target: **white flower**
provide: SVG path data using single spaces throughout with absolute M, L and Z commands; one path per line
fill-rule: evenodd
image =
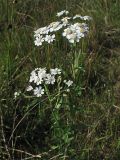
M 34 95 L 38 97 L 41 97 L 44 93 L 44 89 L 40 86 L 38 87 L 37 87 L 32 91 L 34 91 Z
M 38 77 L 40 77 L 44 78 L 46 75 L 46 68 L 39 68 L 37 72 L 38 72 Z
M 74 43 L 76 40 L 78 43 L 79 39 L 77 38 L 77 34 L 76 33 L 72 33 L 72 34 L 67 35 L 67 39 L 68 39 L 70 43 Z
M 71 29 L 69 27 L 63 30 L 65 31 L 61 34 L 66 37 L 68 35 L 73 33 Z
M 64 10 L 60 12 L 58 12 L 56 16 L 59 17 L 63 15 L 64 13 L 65 15 L 69 14 L 69 12 L 65 10 Z
M 46 27 L 42 27 L 38 29 L 35 31 L 33 32 L 36 34 L 48 34 L 49 32 L 49 28 L 45 26 Z
M 88 31 L 89 28 L 88 28 L 87 24 L 83 23 L 75 23 L 73 26 L 73 27 L 76 31 L 77 34 L 79 38 L 84 37 Z
M 64 80 L 64 82 L 69 88 L 73 83 L 73 81 L 69 80 L 68 81 Z
M 68 26 L 65 30 L 64 28 L 64 32 L 61 34 L 68 39 L 70 43 L 79 42 L 81 38 L 85 36 L 88 31 L 88 28 L 86 24 L 84 23 L 75 23 L 75 24 Z
M 50 23 L 50 25 L 48 27 L 50 32 L 56 31 L 60 30 L 63 26 L 59 21 L 55 22 Z
M 70 17 L 65 17 L 61 19 L 61 20 L 63 24 L 63 26 L 67 26 L 69 23 L 69 21 L 68 20 L 72 18 Z
M 74 16 L 73 19 L 80 18 L 82 18 L 82 16 L 77 14 L 77 15 Z
M 48 84 L 54 84 L 55 82 L 55 77 L 53 75 L 49 74 L 47 74 L 45 79 L 45 83 Z
M 14 92 L 14 98 L 17 98 L 21 93 L 21 91 L 17 91 L 19 92 Z
M 85 36 L 88 32 L 88 28 L 87 24 L 83 23 L 77 23 L 71 24 L 73 23 L 69 22 L 70 19 L 74 19 L 78 18 L 85 21 L 87 20 L 91 20 L 92 18 L 89 16 L 82 16 L 78 14 L 73 17 L 61 17 L 63 18 L 59 21 L 53 22 L 48 25 L 49 26 L 42 27 L 38 29 L 35 32 L 34 30 L 35 36 L 34 34 L 35 39 L 34 42 L 36 46 L 41 46 L 43 43 L 44 42 L 52 43 L 55 39 L 55 34 L 51 35 L 49 33 L 55 32 L 60 30 L 60 29 L 64 27 L 65 28 L 62 34 L 63 36 L 67 38 L 70 43 L 72 43 L 79 42 L 81 38 L 85 37 Z M 63 15 L 67 15 L 69 12 L 65 10 L 62 11 L 57 13 L 58 18 L 59 17 Z
M 34 42 L 36 46 L 38 46 L 42 45 L 42 44 L 44 41 L 44 39 L 42 35 L 38 34 L 34 35 L 35 37 L 35 38 Z
M 56 75 L 59 74 L 57 75 L 61 74 L 61 70 L 57 68 L 53 69 L 50 69 L 51 76 L 52 75 Z
M 30 77 L 29 82 L 33 82 L 36 83 L 37 79 L 38 78 L 36 73 L 35 70 L 33 70 L 30 75 Z
M 46 35 L 45 40 L 46 42 L 50 43 L 54 41 L 55 39 L 55 34 L 51 35 Z
M 46 68 L 37 68 L 39 69 L 35 69 L 35 72 L 36 76 L 34 82 L 35 84 L 36 82 L 36 85 L 42 84 L 43 81 L 46 76 Z
M 91 20 L 93 19 L 89 16 L 83 16 L 82 19 L 86 21 L 87 20 Z
M 65 90 L 68 92 L 70 92 L 70 89 Z
M 45 69 L 38 68 L 37 70 L 37 68 L 31 72 L 30 78 L 29 82 L 33 82 L 38 85 L 42 83 L 44 76 L 45 78 L 45 73 L 46 73 Z
M 65 29 L 63 33 L 63 37 L 64 36 L 68 39 L 70 43 L 74 43 L 77 38 L 77 35 L 75 31 L 73 30 L 71 30 L 73 29 L 69 27 Z M 77 39 L 77 41 L 78 41 L 78 40 Z
M 46 68 L 35 68 L 30 74 L 30 78 L 29 82 L 35 83 L 30 85 L 26 88 L 26 91 L 33 91 L 34 96 L 39 97 L 40 97 L 44 94 L 46 90 L 45 89 L 45 84 L 46 86 L 46 87 L 51 85 L 55 85 L 53 84 L 57 83 L 61 84 L 61 80 L 62 80 L 60 73 L 61 75 L 61 69 L 57 68 L 53 68 L 49 70 L 51 71 L 47 72 Z M 66 88 L 65 86 L 67 92 L 69 92 L 69 88 L 73 83 L 73 81 L 69 80 L 68 81 L 66 80 L 62 81 L 66 84 Z M 19 94 L 17 91 L 14 95 L 15 97 L 16 98 Z M 63 89 L 63 86 L 60 85 L 60 89 Z M 57 75 L 59 76 L 56 76 Z
M 79 18 L 86 21 L 86 20 L 90 20 L 93 19 L 89 16 L 82 16 L 77 14 L 77 15 L 74 16 L 73 19 Z
M 86 23 L 76 23 L 71 27 L 74 27 L 76 29 L 85 28 L 83 29 L 88 29 L 88 27 Z
M 38 80 L 36 83 L 37 85 L 41 84 L 46 76 L 46 68 L 39 68 L 37 72 Z
M 37 76 L 36 82 L 35 80 L 36 85 L 38 85 L 42 84 L 43 79 L 41 78 L 43 77 L 39 77 Z
M 29 91 L 33 90 L 33 87 L 31 85 L 27 87 L 26 90 L 27 91 Z

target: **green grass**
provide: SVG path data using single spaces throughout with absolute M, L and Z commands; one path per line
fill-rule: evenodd
M 120 76 L 119 78 L 120 70 L 120 13 L 120 0 L 43 0 L 34 0 L 19 1 L 11 0 L 0 0 L 0 85 L 0 104 L 1 128 L 0 159 L 21 160 L 29 158 L 37 160 L 37 159 L 46 160 L 96 160 L 100 159 L 111 160 L 120 160 L 120 103 Z M 86 38 L 72 50 L 70 46 L 61 39 L 55 44 L 48 48 L 48 46 L 42 47 L 35 47 L 34 42 L 33 31 L 40 27 L 44 26 L 56 20 L 55 16 L 57 12 L 65 9 L 69 10 L 72 15 L 76 14 L 88 15 L 94 18 L 90 23 L 90 32 L 88 37 Z M 75 86 L 71 91 L 68 96 L 58 96 L 54 101 L 50 102 L 47 98 L 42 100 L 29 98 L 23 94 L 20 98 L 14 100 L 14 92 L 20 90 L 24 93 L 26 88 L 30 72 L 36 67 L 58 67 L 64 69 L 66 77 L 73 79 Z M 83 69 L 74 70 L 79 67 Z M 52 54 L 49 54 L 49 48 Z M 50 98 L 54 98 L 53 94 Z

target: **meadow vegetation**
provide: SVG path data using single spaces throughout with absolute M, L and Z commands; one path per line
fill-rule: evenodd
M 0 0 L 0 160 L 25 160 L 29 159 L 36 160 L 102 160 L 120 160 L 120 0 L 33 0 Z M 72 16 L 78 14 L 91 16 L 92 20 L 88 21 L 89 29 L 89 33 L 76 44 L 71 44 L 63 37 L 58 33 L 57 40 L 51 44 L 47 44 L 39 46 L 34 45 L 35 38 L 34 31 L 51 23 L 58 20 L 56 13 L 63 10 L 68 10 Z M 54 68 L 61 70 L 55 70 L 58 75 L 55 86 L 48 86 L 44 85 L 45 95 L 36 97 L 26 91 L 29 82 L 30 74 L 36 68 L 46 68 L 47 72 Z M 17 96 L 16 92 L 20 92 L 20 95 Z M 70 80 L 69 83 L 63 80 Z M 69 88 L 65 87 L 66 82 Z M 59 74 L 63 75 L 60 78 Z

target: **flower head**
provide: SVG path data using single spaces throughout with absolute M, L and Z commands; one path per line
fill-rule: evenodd
M 61 29 L 63 26 L 59 21 L 55 22 L 50 23 L 49 27 L 48 27 L 50 32 L 55 32 Z
M 14 92 L 14 98 L 16 99 L 21 93 L 21 91 L 16 92 L 18 91 Z
M 78 14 L 74 16 L 73 19 L 80 18 L 82 20 L 87 21 L 85 20 L 89 20 L 93 19 L 89 16 L 82 16 Z
M 65 29 L 64 30 L 64 31 L 62 35 L 68 39 L 70 43 L 79 42 L 81 38 L 85 36 L 88 31 L 88 28 L 86 24 L 84 23 L 76 23 L 74 24 L 69 26 Z
M 46 42 L 51 43 L 55 40 L 55 34 L 51 35 L 46 35 L 45 40 Z
M 61 70 L 57 68 L 53 69 L 50 69 L 51 76 L 52 75 L 58 75 L 56 74 L 60 75 L 61 74 Z
M 87 20 L 91 20 L 93 19 L 89 16 L 83 16 L 82 19 L 86 21 Z
M 29 83 L 30 82 L 31 83 L 32 82 L 36 83 L 37 78 L 37 74 L 36 74 L 35 70 L 33 70 L 30 75 Z
M 36 34 L 34 35 L 36 39 L 35 38 L 34 42 L 36 46 L 41 46 L 44 41 L 44 40 L 43 36 L 39 34 Z
M 61 73 L 61 69 L 57 68 L 52 68 L 48 71 L 47 72 L 46 68 L 35 68 L 30 74 L 30 79 L 29 81 L 30 83 L 26 90 L 27 91 L 33 91 L 34 96 L 38 97 L 42 97 L 43 94 L 46 93 L 46 88 L 48 87 L 49 90 L 49 86 L 54 85 L 58 83 L 60 88 L 60 90 L 64 88 L 64 87 L 65 86 L 65 89 L 69 89 L 69 88 L 73 83 L 73 81 L 69 80 L 68 81 L 66 80 L 62 81 Z M 62 86 L 60 86 L 64 83 L 63 82 L 67 85 L 66 86 L 64 85 Z
M 44 93 L 44 89 L 40 86 L 38 87 L 37 87 L 32 91 L 34 91 L 34 95 L 38 97 L 41 97 Z
M 58 12 L 56 16 L 59 17 L 65 14 L 65 15 L 69 14 L 69 12 L 65 10 L 64 10 L 60 12 Z
M 30 91 L 34 89 L 33 88 L 30 84 L 26 89 L 26 91 Z
M 36 46 L 40 46 L 44 43 L 42 42 L 52 43 L 55 39 L 56 41 L 55 36 L 56 32 L 62 29 L 63 29 L 62 35 L 67 38 L 70 43 L 74 43 L 79 42 L 81 38 L 85 37 L 85 36 L 88 32 L 88 27 L 86 23 L 78 23 L 80 22 L 74 23 L 74 21 L 77 17 L 78 18 L 85 21 L 93 19 L 89 16 L 82 16 L 78 14 L 72 17 L 70 17 L 66 16 L 69 12 L 65 10 L 62 11 L 57 13 L 57 16 L 60 17 L 63 15 L 66 15 L 64 16 L 66 17 L 62 17 L 60 21 L 53 22 L 48 25 L 44 27 L 39 28 L 38 30 L 34 31 L 35 35 L 34 34 L 35 39 L 34 42 Z M 50 33 L 55 33 L 51 35 Z
M 63 24 L 63 26 L 65 26 L 69 25 L 69 19 L 71 19 L 71 17 L 65 17 L 61 19 L 61 20 Z
M 55 82 L 55 76 L 51 75 L 52 74 L 47 74 L 45 79 L 45 83 L 48 84 L 54 84 Z
M 82 16 L 78 14 L 74 16 L 73 19 L 80 18 L 82 18 Z
M 64 82 L 69 88 L 73 83 L 74 82 L 70 80 L 66 81 L 68 80 L 64 80 Z
M 29 83 L 30 81 L 30 83 L 33 82 L 37 85 L 41 84 L 42 83 L 44 78 L 45 78 L 46 74 L 46 68 L 37 68 L 31 72 L 30 77 Z
M 33 32 L 36 34 L 41 34 L 39 35 L 48 34 L 49 33 L 49 29 L 46 25 L 45 27 L 42 27 L 38 29 L 35 31 Z

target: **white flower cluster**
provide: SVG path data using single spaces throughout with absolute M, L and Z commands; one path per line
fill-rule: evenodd
M 19 95 L 20 97 L 21 92 L 22 91 L 18 91 L 14 92 L 14 96 L 15 100 Z
M 29 81 L 30 85 L 27 87 L 26 91 L 33 91 L 34 96 L 39 97 L 40 97 L 45 93 L 45 89 L 44 86 L 47 85 L 54 85 L 57 80 L 58 77 L 56 76 L 59 75 L 60 77 L 61 73 L 61 70 L 57 68 L 53 69 L 50 69 L 50 71 L 48 74 L 46 68 L 37 68 L 31 72 Z M 70 87 L 71 86 L 73 82 L 69 80 L 70 81 L 66 81 L 65 79 L 64 83 L 68 86 L 66 87 Z
M 71 17 L 65 17 L 61 19 L 62 23 L 64 27 L 68 25 L 70 25 L 69 19 L 70 21 Z
M 35 39 L 34 42 L 36 46 L 40 46 L 44 43 L 43 42 L 51 43 L 56 40 L 54 39 L 56 38 L 55 33 L 61 29 L 63 29 L 63 31 L 62 35 L 67 38 L 70 43 L 72 43 L 79 42 L 81 38 L 85 36 L 88 31 L 88 27 L 86 23 L 73 23 L 70 21 L 77 19 L 75 18 L 79 18 L 81 20 L 85 20 L 83 21 L 90 20 L 91 20 L 91 17 L 87 16 L 76 15 L 72 17 L 62 17 L 60 21 L 53 22 L 49 24 L 50 25 L 37 29 L 39 30 L 34 31 L 35 34 L 34 35 Z M 69 14 L 69 12 L 65 10 L 62 11 L 57 13 L 57 17 L 61 17 L 61 16 Z
M 69 12 L 65 10 L 58 12 L 56 16 L 59 17 L 65 14 L 65 15 L 69 14 Z
M 35 35 L 34 34 L 35 40 L 34 42 L 36 46 L 38 46 L 42 45 L 43 42 L 52 43 L 55 39 L 55 34 L 52 32 L 55 32 L 61 29 L 63 26 L 59 21 L 54 22 L 50 23 L 50 25 L 45 27 L 39 28 L 38 30 L 34 31 Z
M 73 83 L 74 82 L 70 80 L 66 81 L 68 80 L 64 80 L 64 82 L 69 88 Z
M 93 19 L 89 16 L 83 16 L 76 14 L 78 15 L 76 15 L 72 18 L 74 19 L 81 18 L 79 19 L 86 21 L 87 20 L 91 20 Z
M 86 37 L 84 36 L 88 33 L 88 29 L 89 29 L 87 25 L 84 23 L 76 23 L 74 24 L 69 26 L 65 29 L 64 30 L 63 34 L 62 35 L 68 39 L 70 43 L 72 43 L 79 42 L 81 38 Z

